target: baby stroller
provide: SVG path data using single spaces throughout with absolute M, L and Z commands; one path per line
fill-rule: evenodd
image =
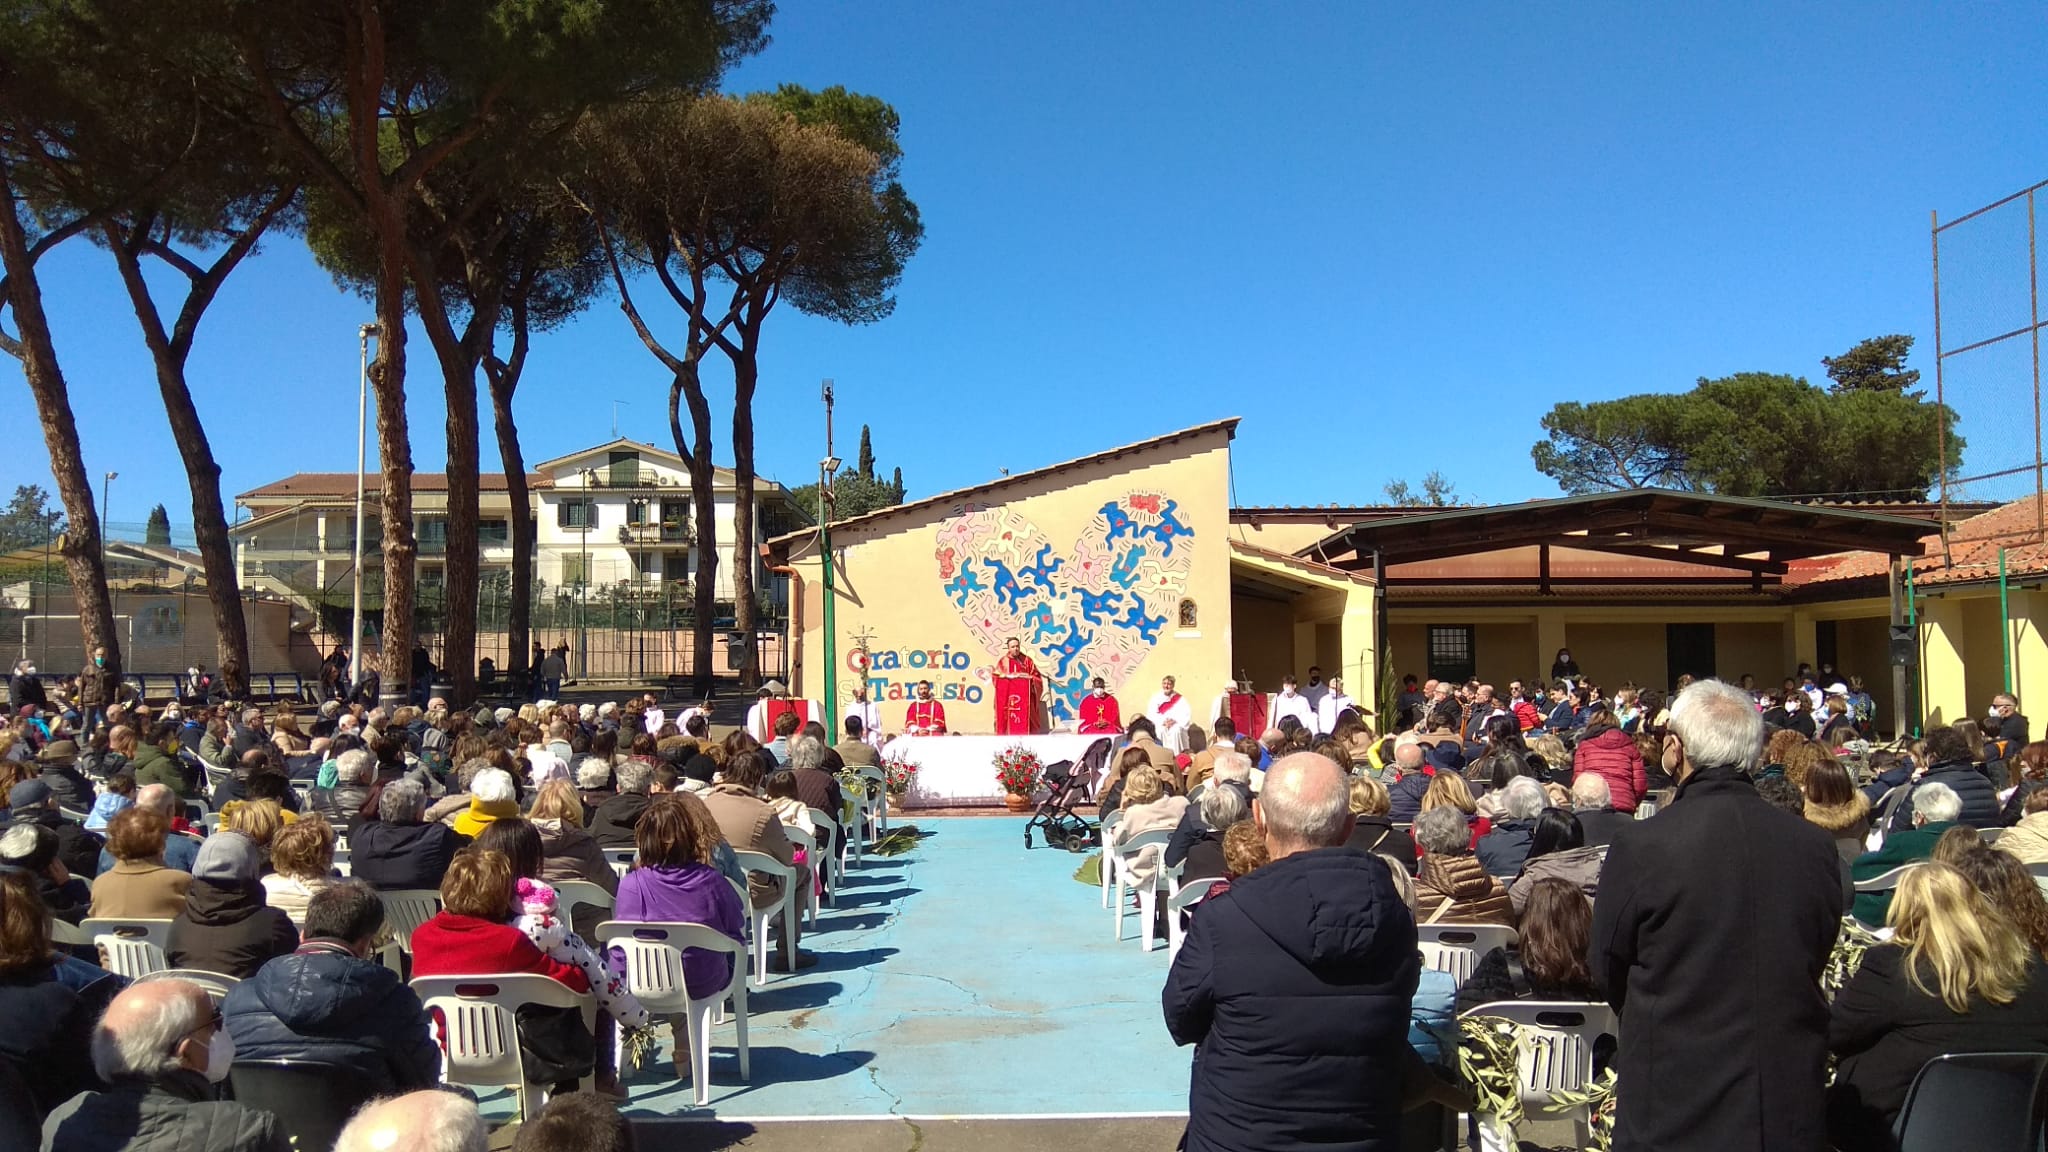
M 1077 806 L 1092 799 L 1093 781 L 1108 757 L 1111 740 L 1106 736 L 1090 746 L 1079 762 L 1059 761 L 1046 766 L 1045 781 L 1051 791 L 1027 822 L 1024 831 L 1026 849 L 1032 848 L 1032 829 L 1042 828 L 1048 846 L 1063 847 L 1072 852 L 1085 852 L 1099 843 L 1099 827 L 1074 811 Z

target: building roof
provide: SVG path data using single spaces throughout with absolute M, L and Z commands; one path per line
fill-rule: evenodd
M 1327 581 L 1358 584 L 1368 586 L 1372 584 L 1371 576 L 1359 572 L 1349 571 L 1316 561 L 1232 539 L 1229 543 L 1231 551 L 1238 556 L 1265 562 Z
M 1911 553 L 1916 588 L 1997 580 L 2000 548 L 2004 548 L 2007 578 L 2048 576 L 2048 540 L 2044 540 L 2042 508 L 2038 497 L 2029 496 L 1956 523 L 1950 530 L 1945 548 L 1940 533 L 1926 534 Z M 1889 576 L 1887 556 L 1861 550 L 1816 558 L 1788 573 L 1787 582 L 1810 588 Z
M 238 503 L 253 500 L 294 500 L 301 501 L 354 497 L 357 476 L 351 472 L 314 472 L 295 474 L 237 495 L 235 499 Z M 411 477 L 414 492 L 444 492 L 448 489 L 446 473 L 415 472 Z M 504 473 L 479 473 L 479 491 L 506 492 L 507 481 Z M 381 492 L 381 474 L 372 470 L 364 475 L 365 497 Z M 530 489 L 550 487 L 550 482 L 544 474 L 528 473 L 527 482 Z
M 982 484 L 950 491 L 857 516 L 833 521 L 830 526 L 833 530 L 869 524 L 886 518 L 975 497 L 989 495 L 1037 481 L 1063 470 L 1116 459 L 1221 431 L 1227 437 L 1233 437 L 1240 418 L 1232 417 L 1211 422 L 1036 469 L 999 478 Z M 765 542 L 763 548 L 782 550 L 792 541 L 815 534 L 815 527 L 779 536 Z
M 1532 501 L 1515 505 L 1463 508 L 1360 523 L 1339 531 L 1301 552 L 1353 571 L 1371 566 L 1376 552 L 1387 564 L 1410 563 L 1530 545 L 1558 545 L 1782 575 L 1789 561 L 1853 549 L 1900 555 L 1918 552 L 1927 521 L 1857 510 L 1683 491 L 1639 489 Z
M 688 470 L 684 460 L 674 452 L 649 442 L 639 442 L 623 436 L 608 442 L 578 450 L 532 465 L 536 470 L 549 471 L 585 456 L 617 450 L 629 450 L 658 457 L 675 468 Z M 714 478 L 730 480 L 734 477 L 733 469 L 713 464 Z

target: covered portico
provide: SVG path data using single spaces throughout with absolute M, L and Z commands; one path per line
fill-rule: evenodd
M 1557 650 L 1566 649 L 1604 684 L 1667 685 L 1684 673 L 1734 678 L 1751 671 L 1766 685 L 1801 662 L 1815 663 L 1846 633 L 1855 645 L 1836 659 L 1870 671 L 1868 686 L 1897 731 L 1908 724 L 1905 670 L 1877 675 L 1887 650 L 1864 635 L 1887 636 L 1886 625 L 1906 622 L 1901 557 L 1919 555 L 1927 521 L 1848 508 L 1655 489 L 1640 489 L 1367 521 L 1331 534 L 1304 551 L 1304 558 L 1373 577 L 1376 606 L 1372 646 L 1408 671 L 1495 681 L 1545 677 Z M 1785 603 L 1799 562 L 1842 552 L 1874 552 L 1888 558 L 1889 597 L 1852 606 Z

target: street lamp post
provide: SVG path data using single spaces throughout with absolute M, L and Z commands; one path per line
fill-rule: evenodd
M 834 400 L 833 381 L 827 378 L 822 384 L 822 397 L 825 408 L 826 454 L 821 463 L 821 479 L 819 495 L 819 548 L 822 579 L 822 619 L 824 661 L 822 679 L 824 722 L 827 733 L 838 732 L 836 690 L 836 639 L 834 574 L 829 530 L 832 479 L 842 462 L 832 454 L 832 413 Z
M 360 353 L 358 424 L 358 464 L 355 487 L 352 586 L 352 614 L 347 693 L 352 697 L 361 678 L 361 647 L 364 623 L 363 604 L 364 509 L 366 450 L 367 372 L 370 339 L 377 331 L 377 324 L 362 324 L 359 329 Z
M 112 481 L 118 478 L 118 472 L 108 471 L 103 476 L 103 493 L 101 505 L 101 537 L 103 566 L 106 562 L 108 543 L 111 530 L 111 521 L 110 490 Z

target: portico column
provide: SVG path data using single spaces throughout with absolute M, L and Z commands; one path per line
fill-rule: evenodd
M 1535 617 L 1535 648 L 1534 659 L 1524 667 L 1536 669 L 1536 675 L 1546 677 L 1558 650 L 1569 647 L 1565 617 L 1562 609 L 1554 607 L 1538 608 Z

